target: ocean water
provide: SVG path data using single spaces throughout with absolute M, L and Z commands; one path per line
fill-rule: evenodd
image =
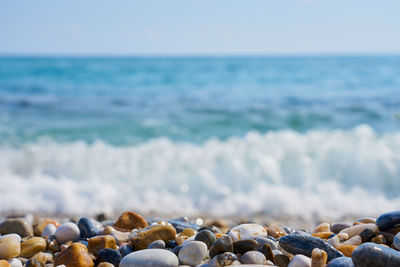
M 18 58 L 0 57 L 0 212 L 48 212 L 75 214 L 118 211 L 131 208 L 141 212 L 196 214 L 205 212 L 217 215 L 245 215 L 257 213 L 301 216 L 305 218 L 345 216 L 350 214 L 375 215 L 400 208 L 400 56 L 306 56 L 288 57 L 103 58 Z

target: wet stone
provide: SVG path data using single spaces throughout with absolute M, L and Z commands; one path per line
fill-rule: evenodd
M 380 231 L 389 231 L 395 228 L 400 225 L 400 209 L 399 211 L 395 211 L 382 214 L 382 215 L 377 218 L 376 223 L 378 226 Z
M 153 266 L 162 267 L 178 267 L 178 259 L 176 255 L 171 252 L 167 250 L 161 249 L 152 249 L 150 250 L 142 250 L 131 253 L 123 258 L 120 263 L 119 267 L 155 267 Z
M 199 232 L 198 232 L 196 236 L 195 235 L 195 240 L 198 241 L 204 242 L 207 246 L 207 248 L 210 248 L 215 241 L 216 241 L 216 237 L 215 237 L 214 233 L 208 230 L 203 230 Z
M 288 256 L 281 254 L 277 254 L 276 256 L 275 254 L 274 262 L 277 266 L 282 267 L 287 267 L 289 264 L 290 260 Z
M 376 236 L 376 234 L 373 230 L 369 229 L 364 229 L 360 234 L 361 240 L 362 238 L 362 243 L 370 242 L 370 240 Z
M 3 259 L 7 260 L 16 257 L 20 254 L 20 244 L 21 238 L 16 234 L 6 234 L 8 235 L 0 236 L 0 260 Z
M 233 252 L 233 243 L 231 237 L 227 235 L 224 235 L 218 239 L 214 243 L 211 247 L 209 251 L 210 258 L 212 258 L 217 255 L 226 252 Z
M 0 233 L 1 235 L 12 234 L 17 234 L 22 237 L 33 236 L 33 228 L 31 224 L 27 222 L 27 220 L 23 218 L 10 218 L 12 219 L 7 219 L 1 222 L 0 225 Z
M 94 265 L 86 247 L 82 244 L 76 243 L 74 243 L 63 251 L 58 255 L 55 257 L 54 262 L 54 266 L 63 265 L 67 267 L 91 267 Z
M 266 257 L 261 252 L 255 251 L 248 251 L 242 255 L 241 259 L 241 263 L 246 264 L 258 264 L 262 265 L 266 263 Z
M 150 249 L 156 249 L 154 248 L 164 249 L 165 247 L 165 242 L 162 240 L 156 240 L 152 242 L 152 244 L 151 242 L 147 248 Z
M 97 256 L 96 259 L 96 264 L 98 264 L 102 262 L 107 262 L 112 264 L 117 267 L 122 259 L 122 256 L 120 252 L 116 250 L 106 248 L 99 251 Z
M 180 262 L 180 263 L 185 264 L 191 266 L 195 266 L 201 263 L 203 259 L 207 254 L 207 248 L 206 244 L 200 241 L 193 241 L 184 245 L 180 251 L 179 250 L 178 258 Z
M 348 257 L 341 257 L 339 258 L 335 258 L 334 260 L 330 261 L 326 267 L 354 267 L 354 265 L 352 259 Z
M 292 234 L 281 237 L 279 241 L 279 245 L 284 249 L 290 253 L 295 255 L 298 254 L 302 254 L 311 257 L 313 249 L 318 248 L 323 250 L 327 253 L 328 257 L 328 261 L 329 261 L 337 257 L 342 257 L 343 254 L 331 246 L 323 240 L 319 238 L 314 237 L 307 235 Z
M 309 257 L 299 254 L 300 255 L 295 255 L 291 260 L 288 266 L 289 267 L 311 267 L 311 259 Z
M 117 248 L 115 240 L 112 236 L 108 235 L 104 235 L 100 236 L 96 236 L 89 239 L 88 243 L 88 247 L 89 251 L 95 255 L 97 255 L 100 250 L 107 248 L 111 249 L 115 249 Z
M 79 219 L 78 223 L 78 227 L 80 231 L 80 237 L 83 238 L 90 238 L 96 235 L 96 229 L 90 219 L 85 217 L 83 217 Z
M 30 258 L 34 255 L 45 250 L 46 250 L 47 244 L 45 239 L 38 237 L 34 237 L 32 238 L 27 240 L 21 243 L 21 250 L 20 255 L 21 257 Z
M 396 267 L 400 266 L 400 253 L 395 250 L 382 245 L 377 244 L 373 243 L 365 243 L 360 246 L 353 252 L 352 257 L 353 262 L 356 267 Z
M 336 234 L 337 234 L 344 229 L 345 229 L 352 226 L 352 224 L 351 223 L 343 222 L 339 222 L 341 223 L 336 223 L 332 224 L 331 229 L 332 232 Z
M 124 257 L 130 253 L 134 252 L 133 251 L 132 247 L 128 244 L 124 244 L 120 246 L 119 251 L 121 253 L 122 257 Z
M 55 233 L 55 237 L 56 239 L 59 244 L 62 244 L 68 241 L 75 241 L 79 240 L 80 234 L 79 228 L 78 227 L 75 223 L 69 222 L 67 222 L 58 227 Z
M 247 239 L 249 240 L 242 240 L 234 241 L 233 244 L 233 251 L 236 255 L 236 253 L 243 254 L 249 251 L 255 250 L 255 249 L 258 245 L 257 241 L 256 241 L 252 239 Z
M 143 228 L 147 227 L 148 225 L 147 221 L 140 215 L 136 213 L 131 211 L 127 211 L 120 215 L 120 216 L 114 225 L 114 228 L 121 231 L 131 231 L 132 229 Z

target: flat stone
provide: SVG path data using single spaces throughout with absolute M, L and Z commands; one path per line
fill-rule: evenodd
M 54 262 L 54 266 L 63 265 L 67 267 L 93 267 L 94 264 L 89 254 L 86 246 L 82 244 L 78 243 L 75 243 L 68 247 L 55 257 Z
M 9 218 L 11 219 L 7 219 L 0 223 L 0 233 L 1 235 L 12 234 L 17 234 L 22 237 L 33 236 L 33 228 L 31 224 L 27 222 L 27 220 L 23 218 Z
M 338 222 L 340 223 L 336 223 L 332 224 L 331 229 L 332 232 L 336 234 L 337 234 L 344 229 L 345 229 L 352 226 L 352 224 L 351 223 L 343 222 Z
M 363 231 L 366 229 L 369 229 L 376 233 L 378 232 L 378 226 L 374 224 L 370 223 L 369 224 L 365 224 L 355 225 L 342 230 L 340 233 L 347 233 L 349 237 L 350 238 L 356 235 L 358 235 Z
M 47 244 L 45 239 L 38 237 L 33 237 L 21 243 L 21 250 L 20 255 L 21 257 L 30 258 L 36 254 L 45 250 L 46 250 Z
M 177 256 L 173 253 L 167 250 L 163 249 L 146 249 L 138 251 L 129 254 L 122 259 L 118 267 L 155 267 L 153 266 L 162 267 L 177 267 L 179 262 Z
M 156 240 L 162 240 L 166 242 L 170 240 L 175 239 L 176 231 L 174 227 L 168 224 L 164 224 L 160 223 L 161 224 L 157 224 L 151 225 L 145 228 L 134 231 L 132 233 L 130 236 L 130 241 L 131 245 L 134 250 L 138 250 L 148 248 L 149 244 Z
M 356 235 L 354 236 L 343 243 L 343 245 L 353 245 L 357 246 L 361 244 L 362 244 L 362 239 L 360 235 Z
M 311 267 L 311 259 L 309 257 L 299 254 L 300 255 L 295 255 L 291 260 L 288 266 L 289 267 Z
M 217 239 L 211 247 L 209 251 L 209 255 L 211 259 L 212 258 L 217 255 L 226 252 L 233 252 L 233 244 L 232 239 L 231 237 L 227 235 L 224 235 Z
M 353 252 L 352 257 L 353 262 L 356 267 L 396 267 L 400 266 L 400 253 L 395 250 L 382 245 L 377 244 L 368 242 L 361 245 Z
M 380 231 L 389 231 L 397 227 L 398 226 L 400 226 L 400 210 L 399 210 L 397 211 L 396 211 L 385 213 L 381 215 L 377 218 L 376 223 L 378 226 Z
M 80 237 L 83 238 L 90 238 L 96 235 L 96 229 L 91 220 L 91 219 L 84 217 L 83 217 L 79 219 L 78 223 L 78 227 L 80 231 Z
M 329 262 L 326 267 L 354 267 L 354 265 L 352 259 L 348 257 L 338 257 L 340 258 L 336 258 Z
M 204 257 L 209 253 L 206 252 L 208 252 L 206 244 L 200 241 L 193 241 L 184 245 L 179 252 L 178 257 L 179 260 L 181 264 L 186 264 L 191 266 L 195 266 L 201 263 Z
M 400 232 L 396 234 L 393 239 L 393 244 L 394 248 L 395 248 L 400 251 Z
M 195 235 L 195 240 L 198 241 L 204 242 L 207 246 L 209 249 L 216 240 L 215 234 L 209 230 L 203 230 L 199 232 L 198 232 L 196 236 Z
M 240 253 L 238 254 L 243 254 L 249 251 L 255 250 L 255 249 L 258 245 L 257 241 L 253 240 L 254 239 L 251 239 L 247 240 L 242 240 L 234 241 L 233 244 L 233 251 L 235 254 Z
M 228 233 L 228 234 L 232 239 L 234 241 L 246 239 L 251 239 L 256 238 L 262 236 L 267 236 L 268 234 L 264 227 L 258 224 L 242 224 L 232 228 Z
M 18 256 L 20 253 L 21 246 L 20 245 L 21 239 L 19 235 L 15 234 L 6 234 L 8 235 L 0 236 L 0 260 L 3 259 L 7 260 Z
M 55 233 L 55 235 L 56 239 L 59 244 L 62 244 L 68 241 L 75 241 L 79 240 L 80 234 L 79 228 L 78 227 L 75 223 L 69 222 L 67 222 L 58 227 Z
M 117 249 L 116 243 L 114 238 L 110 235 L 102 235 L 100 236 L 96 236 L 89 239 L 88 243 L 88 247 L 89 251 L 95 255 L 97 255 L 99 251 L 106 248 L 113 249 Z
M 279 245 L 284 249 L 290 253 L 295 255 L 298 254 L 302 254 L 311 257 L 313 249 L 318 248 L 323 250 L 327 253 L 328 257 L 328 261 L 329 261 L 337 257 L 342 257 L 343 254 L 323 240 L 319 238 L 308 235 L 291 234 L 281 237 L 279 241 Z
M 106 248 L 99 251 L 97 256 L 96 259 L 96 264 L 98 265 L 99 263 L 106 262 L 113 264 L 114 266 L 118 266 L 121 260 L 122 260 L 122 256 L 118 250 Z
M 257 264 L 264 265 L 266 262 L 266 257 L 261 252 L 257 251 L 248 251 L 242 255 L 241 259 L 241 263 L 246 264 Z
M 146 220 L 142 216 L 137 213 L 131 211 L 127 211 L 120 215 L 120 216 L 113 226 L 118 230 L 123 231 L 130 231 L 134 229 L 144 228 L 148 226 L 148 224 Z

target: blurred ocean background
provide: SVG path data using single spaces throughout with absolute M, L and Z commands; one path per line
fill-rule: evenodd
M 0 212 L 32 211 L 77 214 L 115 211 L 133 209 L 144 212 L 194 214 L 205 212 L 218 215 L 243 215 L 256 213 L 294 215 L 309 218 L 317 216 L 340 216 L 350 214 L 374 215 L 400 207 L 400 56 L 273 56 L 267 57 L 206 57 L 100 58 L 66 57 L 0 58 Z

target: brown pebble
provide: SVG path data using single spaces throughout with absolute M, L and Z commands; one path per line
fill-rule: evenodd
M 93 267 L 94 263 L 89 254 L 87 248 L 84 244 L 78 243 L 74 243 L 69 247 L 65 250 L 56 256 L 54 260 L 54 266 L 63 265 L 67 267 Z
M 34 255 L 45 250 L 46 250 L 47 244 L 45 240 L 45 239 L 38 237 L 34 237 L 22 242 L 21 247 L 20 257 L 30 258 Z
M 320 232 L 312 234 L 312 236 L 317 237 L 322 239 L 326 239 L 330 238 L 330 236 L 334 233 L 330 232 Z
M 176 231 L 174 227 L 169 224 L 161 223 L 159 224 L 155 224 L 139 230 L 135 231 L 131 234 L 130 241 L 132 247 L 136 250 L 144 249 L 148 247 L 149 244 L 156 240 L 162 240 L 167 243 L 170 240 L 174 240 L 176 235 Z
M 357 247 L 358 246 L 352 245 L 340 245 L 336 247 L 336 249 L 343 253 L 346 257 L 351 257 L 351 256 L 353 252 Z
M 268 227 L 267 230 L 268 235 L 269 235 L 275 238 L 279 238 L 286 235 L 286 233 L 281 227 L 277 226 L 272 226 L 274 227 Z
M 32 259 L 35 259 L 39 261 L 40 263 L 40 264 L 44 265 L 49 263 L 53 263 L 53 255 L 51 253 L 47 253 L 41 252 L 33 256 Z
M 290 262 L 290 258 L 287 256 L 283 254 L 277 254 L 274 259 L 276 260 L 274 262 L 277 266 L 282 267 L 286 267 L 288 266 Z
M 386 241 L 385 237 L 381 234 L 380 234 L 375 237 L 371 239 L 371 242 L 378 244 L 386 244 Z
M 103 235 L 99 236 L 96 236 L 89 239 L 88 243 L 88 247 L 89 251 L 95 255 L 102 249 L 107 248 L 111 249 L 115 249 L 117 248 L 115 239 L 110 235 Z
M 318 225 L 312 232 L 312 234 L 323 232 L 331 232 L 330 227 L 331 226 L 327 223 L 322 223 Z
M 131 211 L 127 211 L 122 214 L 121 215 L 115 223 L 114 228 L 120 231 L 130 231 L 134 229 L 143 228 L 147 227 L 148 225 L 147 221 L 140 215 L 136 213 Z
M 41 236 L 43 231 L 48 224 L 53 224 L 57 227 L 61 225 L 56 221 L 50 218 L 44 218 L 40 220 L 39 223 L 34 226 L 34 232 L 35 236 Z
M 323 267 L 326 265 L 327 261 L 327 253 L 323 250 L 316 248 L 312 250 L 311 265 L 313 267 Z
M 96 266 L 98 267 L 114 267 L 114 265 L 108 262 L 102 262 L 98 265 Z
M 270 245 L 266 243 L 266 244 L 263 245 L 259 250 L 259 252 L 263 253 L 267 260 L 272 261 L 270 262 L 274 262 L 274 255 L 273 253 Z
M 0 260 L 0 267 L 11 267 L 11 265 L 5 260 Z

